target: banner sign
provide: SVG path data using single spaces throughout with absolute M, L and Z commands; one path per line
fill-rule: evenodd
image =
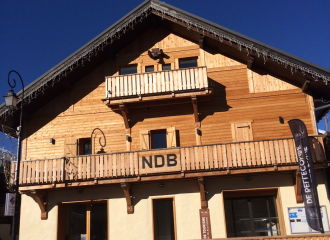
M 324 233 L 319 203 L 317 190 L 315 180 L 312 158 L 310 146 L 306 127 L 303 121 L 296 119 L 288 121 L 295 143 L 298 159 L 301 177 L 302 183 L 302 194 L 305 207 L 306 217 L 308 225 L 314 230 L 319 232 Z
M 14 216 L 15 212 L 15 207 L 16 197 L 14 193 L 6 193 L 5 211 L 4 214 L 6 216 Z
M 201 238 L 204 239 L 212 239 L 211 231 L 210 218 L 209 209 L 200 209 L 200 214 L 201 232 Z

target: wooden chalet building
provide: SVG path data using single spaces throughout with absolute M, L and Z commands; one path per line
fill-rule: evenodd
M 25 88 L 22 154 L 19 189 L 22 194 L 19 240 L 134 239 L 193 239 L 247 237 L 254 239 L 316 239 L 329 239 L 330 235 L 312 232 L 307 226 L 302 209 L 301 182 L 294 142 L 287 121 L 300 118 L 307 126 L 313 157 L 319 200 L 323 210 L 325 230 L 329 231 L 328 219 L 330 208 L 324 171 L 328 165 L 322 137 L 317 133 L 316 124 L 329 109 L 313 110 L 327 104 L 330 99 L 330 71 L 164 3 L 156 0 L 147 0 L 87 44 Z M 9 112 L 3 104 L 0 108 L 1 123 L 14 129 L 18 126 L 19 111 Z

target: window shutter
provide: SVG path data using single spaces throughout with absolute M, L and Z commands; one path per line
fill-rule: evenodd
M 140 133 L 140 142 L 141 150 L 149 150 L 150 148 L 149 131 L 147 130 L 141 130 Z
M 170 127 L 172 128 L 168 128 L 167 131 L 167 148 L 176 147 L 177 145 L 176 136 L 176 132 L 175 127 Z
M 239 123 L 232 123 L 232 129 L 233 141 L 236 142 L 247 141 L 251 141 L 253 140 L 252 123 L 250 122 L 243 122 Z
M 65 139 L 64 146 L 64 156 L 67 157 L 72 156 L 76 156 L 77 154 L 77 140 L 74 138 L 68 138 L 70 139 Z

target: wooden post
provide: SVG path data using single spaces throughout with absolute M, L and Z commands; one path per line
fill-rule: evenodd
M 205 194 L 206 190 L 205 192 L 204 178 L 202 177 L 198 177 L 199 188 L 200 190 L 201 206 L 202 209 L 207 209 L 208 207 Z
M 194 117 L 195 126 L 196 132 L 196 145 L 200 145 L 202 144 L 201 139 L 201 123 L 199 119 L 198 104 L 197 98 L 196 96 L 192 96 L 191 98 L 192 102 Z

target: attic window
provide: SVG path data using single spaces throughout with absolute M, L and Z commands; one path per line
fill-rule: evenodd
M 154 66 L 152 65 L 150 66 L 146 66 L 145 68 L 145 72 L 154 72 Z
M 121 67 L 120 70 L 120 75 L 132 74 L 136 74 L 137 72 L 137 65 L 128 65 L 130 66 Z
M 187 68 L 196 67 L 198 66 L 197 62 L 197 58 L 185 58 L 183 59 L 179 59 L 179 66 L 180 70 L 182 68 Z

